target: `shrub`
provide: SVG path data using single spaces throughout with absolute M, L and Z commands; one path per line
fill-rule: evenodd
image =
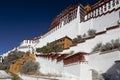
M 101 46 L 101 50 L 99 51 L 106 51 L 106 48 L 105 44 Z
M 57 42 L 51 42 L 53 43 L 48 43 L 47 45 L 40 48 L 38 48 L 35 50 L 39 53 L 43 53 L 46 54 L 52 52 L 58 52 L 63 50 L 63 46 L 61 44 L 57 44 Z
M 99 43 L 94 47 L 92 52 L 99 51 L 100 49 L 101 52 L 114 49 L 119 48 L 120 48 L 120 40 L 118 39 L 114 40 L 111 40 L 111 42 L 107 42 L 107 43 L 102 45 L 102 43 Z
M 24 54 L 26 53 L 22 52 L 16 50 L 11 52 L 7 55 L 9 56 L 4 57 L 2 64 L 2 69 L 4 70 L 8 70 L 10 66 L 11 62 L 16 60 L 23 56 L 23 54 Z
M 118 39 L 114 40 L 111 40 L 111 42 L 113 46 L 114 50 L 115 49 L 120 47 L 120 40 Z
M 84 38 L 87 36 L 84 32 L 83 37 Z
M 103 43 L 98 43 L 98 45 L 97 43 L 95 47 L 94 47 L 92 52 L 99 51 L 100 51 L 102 44 Z
M 91 29 L 89 30 L 88 31 L 88 35 L 91 36 L 95 35 L 96 31 L 97 30 Z
M 11 73 L 12 77 L 12 79 L 10 80 L 22 80 L 18 75 Z
M 41 52 L 41 48 L 36 48 L 36 50 L 39 54 Z
M 20 73 L 24 73 L 25 74 L 31 72 L 37 72 L 39 68 L 39 63 L 38 62 L 34 62 L 30 60 L 25 63 L 24 64 L 21 69 L 20 72 Z
M 73 45 L 74 44 L 78 43 L 78 38 L 74 38 L 72 41 Z
M 73 44 L 76 44 L 84 39 L 82 37 L 80 34 L 79 37 L 78 35 L 76 39 L 75 37 L 72 41 Z
M 82 41 L 83 39 L 83 38 L 80 34 L 77 38 L 78 42 Z
M 102 51 L 112 50 L 113 49 L 113 45 L 112 44 L 108 42 L 109 43 L 107 43 L 104 45 L 102 45 L 101 50 Z
M 83 36 L 79 35 L 78 34 L 77 39 L 82 39 L 82 37 Z

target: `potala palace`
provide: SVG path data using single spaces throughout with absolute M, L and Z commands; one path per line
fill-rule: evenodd
M 62 79 L 65 80 L 105 80 L 102 78 L 102 74 L 109 74 L 106 76 L 110 76 L 113 80 L 120 80 L 120 29 L 120 0 L 99 0 L 97 3 L 91 6 L 89 4 L 85 6 L 81 5 L 83 4 L 72 5 L 68 7 L 55 17 L 51 23 L 49 30 L 43 35 L 34 38 L 30 40 L 23 40 L 20 45 L 16 49 L 19 51 L 28 52 L 28 51 L 35 54 L 36 62 L 37 60 L 40 64 L 41 68 L 40 67 L 40 72 L 44 73 L 48 73 L 61 75 L 64 77 L 66 76 L 70 78 L 68 79 Z M 49 43 L 55 42 L 56 40 L 57 44 L 61 44 L 63 48 L 64 49 L 58 52 L 52 52 L 48 54 L 43 54 L 36 51 L 37 48 L 41 48 Z M 72 40 L 80 37 L 81 40 L 74 44 Z M 90 35 L 87 32 L 91 30 L 95 30 L 94 34 Z M 6 54 L 3 54 L 3 57 L 7 55 L 10 51 L 9 50 Z M 11 50 L 11 51 L 15 51 L 13 50 L 15 49 Z M 94 49 L 95 51 L 92 50 Z

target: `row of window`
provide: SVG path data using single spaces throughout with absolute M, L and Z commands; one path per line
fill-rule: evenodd
M 62 22 L 63 20 L 64 24 L 62 25 L 64 25 L 70 22 L 76 18 L 77 16 L 77 8 L 75 9 L 72 11 L 71 11 L 66 15 L 60 19 L 60 22 Z
M 107 12 L 107 10 L 109 10 L 117 5 L 119 5 L 120 1 L 119 3 L 119 0 L 111 0 L 111 1 L 102 6 L 95 10 L 91 12 L 87 15 L 87 19 L 89 19 L 89 18 L 97 16 L 103 13 Z

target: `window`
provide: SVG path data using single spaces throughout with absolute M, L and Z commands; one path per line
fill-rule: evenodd
M 99 14 L 99 7 L 98 9 L 98 16 Z
M 101 7 L 101 15 L 103 12 L 103 7 Z
M 106 3 L 104 6 L 104 11 L 106 11 Z
M 111 7 L 111 3 L 109 1 L 108 5 L 108 9 L 112 8 Z
M 115 0 L 113 0 L 113 4 L 112 2 L 113 8 L 115 5 Z
M 98 9 L 95 10 L 95 14 L 97 17 L 98 13 L 97 14 L 98 10 Z
M 88 18 L 88 13 L 87 15 L 87 20 Z
M 91 13 L 91 18 L 92 16 L 92 11 Z
M 116 0 L 116 5 L 120 4 L 119 3 L 119 0 Z
M 61 23 L 60 21 L 59 28 L 61 28 L 62 21 Z

